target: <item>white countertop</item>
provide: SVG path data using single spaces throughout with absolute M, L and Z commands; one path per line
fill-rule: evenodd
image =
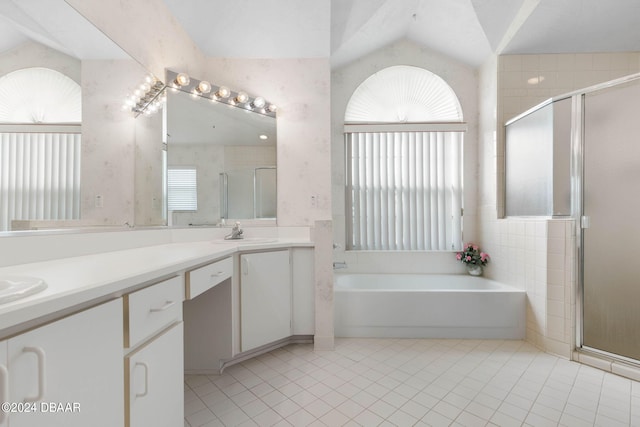
M 22 299 L 0 305 L 0 339 L 16 332 L 18 328 L 28 328 L 33 326 L 34 321 L 48 321 L 54 315 L 64 314 L 74 309 L 81 309 L 91 304 L 119 296 L 142 284 L 174 275 L 202 264 L 240 252 L 264 249 L 271 249 L 295 247 L 313 247 L 313 242 L 306 240 L 284 239 L 273 239 L 265 243 L 244 241 L 232 242 L 206 241 L 164 244 L 47 261 L 9 266 L 0 268 L 0 279 L 4 276 L 27 276 L 42 278 L 49 285 L 44 291 Z

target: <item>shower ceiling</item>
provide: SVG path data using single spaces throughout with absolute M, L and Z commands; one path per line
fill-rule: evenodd
M 247 0 L 163 0 L 205 55 L 213 57 L 290 58 L 331 57 L 332 67 L 338 67 L 400 39 L 408 39 L 433 51 L 439 52 L 475 67 L 480 65 L 492 52 L 505 54 L 640 51 L 640 0 L 628 0 L 463 0 L 273 0 L 266 2 Z

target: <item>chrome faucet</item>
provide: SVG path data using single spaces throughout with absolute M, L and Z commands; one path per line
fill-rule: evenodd
M 230 234 L 224 237 L 225 240 L 235 240 L 242 239 L 244 238 L 243 234 L 243 230 L 240 227 L 240 222 L 236 221 L 232 229 Z

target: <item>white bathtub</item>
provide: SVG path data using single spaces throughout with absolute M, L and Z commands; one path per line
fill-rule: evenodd
M 466 275 L 367 274 L 336 274 L 334 283 L 335 337 L 451 338 L 494 339 L 525 339 L 525 291 L 488 279 Z

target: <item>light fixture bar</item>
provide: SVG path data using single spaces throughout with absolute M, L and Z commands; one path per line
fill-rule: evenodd
M 177 73 L 170 70 L 166 70 L 166 81 L 173 82 L 166 87 L 171 87 L 172 89 L 190 93 L 190 94 L 224 104 L 240 108 L 270 117 L 276 117 L 276 106 L 268 102 L 261 96 L 252 97 L 243 91 L 239 91 L 235 92 L 224 86 L 216 86 L 206 81 L 200 80 L 190 77 L 184 73 Z
M 166 98 L 164 90 L 167 86 L 153 75 L 148 75 L 140 85 L 132 93 L 126 97 L 123 109 L 133 112 L 137 118 L 140 114 L 150 115 L 163 108 Z

